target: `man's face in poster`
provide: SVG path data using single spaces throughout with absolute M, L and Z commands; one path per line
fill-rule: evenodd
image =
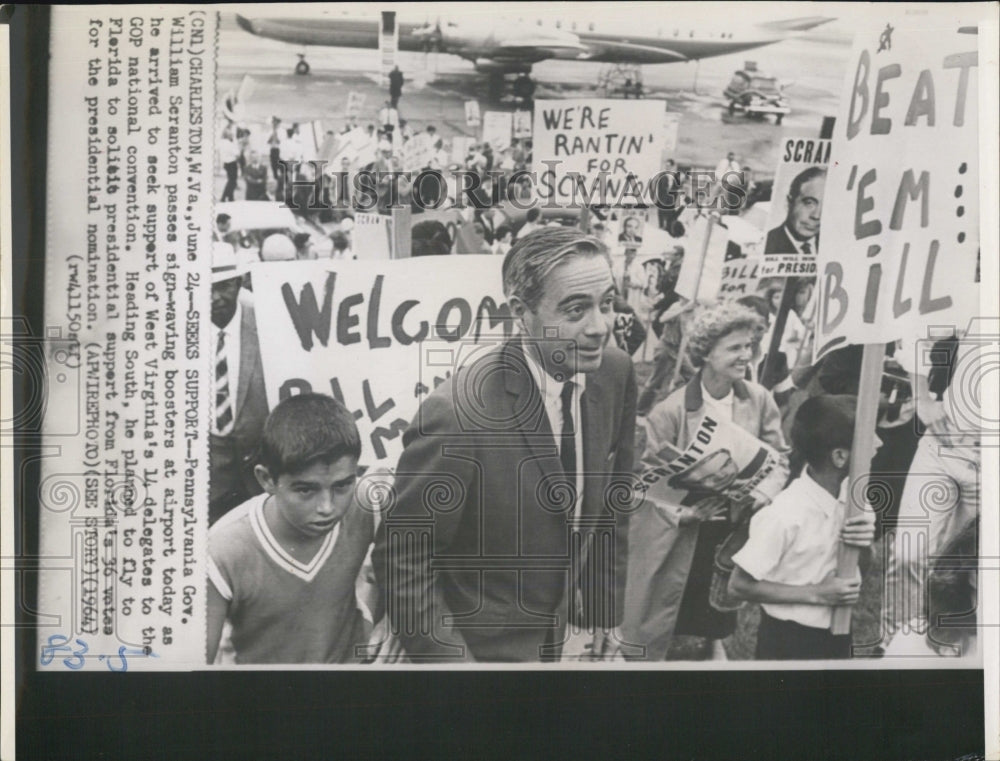
M 807 240 L 816 236 L 819 232 L 825 182 L 826 178 L 824 173 L 802 183 L 798 188 L 798 192 L 794 197 L 790 194 L 788 198 L 788 213 L 786 219 L 786 226 L 798 240 Z
M 733 459 L 728 449 L 720 449 L 699 461 L 672 479 L 671 486 L 683 488 L 721 492 L 734 482 L 739 472 L 739 468 Z

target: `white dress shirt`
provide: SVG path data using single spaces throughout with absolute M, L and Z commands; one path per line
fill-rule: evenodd
M 561 454 L 563 419 L 561 395 L 564 383 L 556 380 L 544 370 L 526 345 L 524 353 L 530 373 L 542 396 L 547 417 L 554 436 L 556 446 Z M 581 399 L 586 383 L 586 374 L 578 373 L 570 379 L 574 383 L 572 408 L 577 471 L 575 480 L 576 498 L 573 514 L 574 525 L 578 524 L 582 504 L 583 484 L 583 441 L 581 411 Z
M 734 395 L 732 387 L 726 396 L 720 399 L 715 398 L 710 393 L 702 380 L 702 394 L 706 412 L 714 417 L 727 422 L 732 422 L 733 415 Z
M 748 541 L 734 556 L 732 561 L 756 580 L 799 586 L 818 584 L 832 571 L 836 569 L 840 535 L 846 512 L 846 488 L 842 488 L 840 498 L 836 498 L 809 476 L 808 468 L 768 505 L 759 510 L 751 519 Z M 830 627 L 833 608 L 827 605 L 762 603 L 763 609 L 774 618 L 822 629 Z
M 237 305 L 232 318 L 226 326 L 220 329 L 212 322 L 212 336 L 213 368 L 212 373 L 213 395 L 214 400 L 215 369 L 218 359 L 216 352 L 220 332 L 225 333 L 224 346 L 224 351 L 226 358 L 230 400 L 232 405 L 233 415 L 235 420 L 237 409 L 237 397 L 240 366 L 242 306 L 238 300 Z M 218 435 L 217 418 L 213 411 L 212 420 L 212 433 Z

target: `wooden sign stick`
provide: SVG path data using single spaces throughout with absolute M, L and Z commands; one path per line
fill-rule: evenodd
M 885 346 L 881 344 L 864 344 L 849 473 L 848 506 L 844 519 L 863 513 L 872 458 L 875 452 L 874 441 L 883 369 Z M 857 574 L 859 549 L 841 543 L 838 552 L 836 576 L 842 578 L 852 578 Z M 831 627 L 832 634 L 848 634 L 850 630 L 852 606 L 841 606 L 834 609 Z

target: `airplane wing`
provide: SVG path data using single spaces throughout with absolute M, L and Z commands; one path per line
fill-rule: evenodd
M 832 17 L 811 16 L 760 23 L 758 26 L 775 31 L 790 32 L 797 32 L 809 30 L 824 24 L 836 20 Z

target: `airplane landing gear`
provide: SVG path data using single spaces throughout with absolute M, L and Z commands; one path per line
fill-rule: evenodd
M 501 101 L 503 96 L 505 83 L 503 72 L 495 71 L 489 72 L 488 83 L 488 96 L 490 101 L 496 103 Z
M 299 54 L 299 61 L 295 67 L 295 74 L 300 75 L 308 75 L 310 71 L 310 67 L 305 58 L 305 54 Z

